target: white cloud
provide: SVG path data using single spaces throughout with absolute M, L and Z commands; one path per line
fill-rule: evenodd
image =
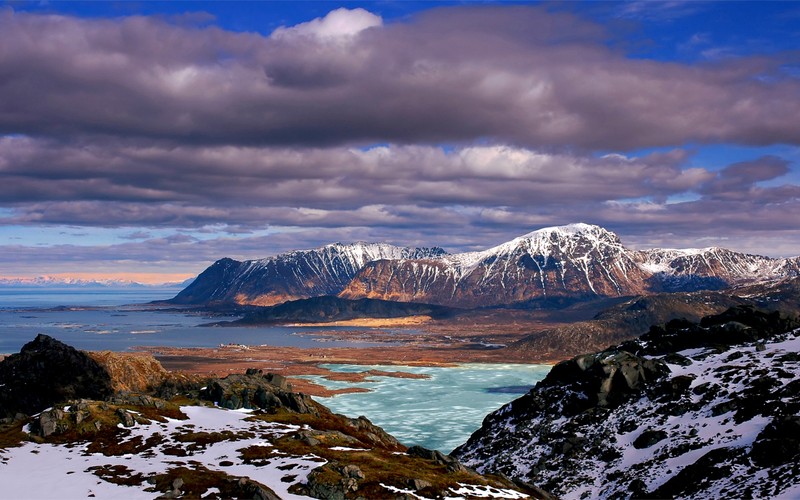
M 351 37 L 369 28 L 383 25 L 381 17 L 361 8 L 352 9 L 339 8 L 328 13 L 325 17 L 316 19 L 290 27 L 282 27 L 275 30 L 272 35 L 273 38 L 282 38 L 294 36 L 309 36 L 321 39 L 337 39 Z

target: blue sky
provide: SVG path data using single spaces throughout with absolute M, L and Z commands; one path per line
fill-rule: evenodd
M 799 254 L 800 230 L 796 221 L 800 189 L 800 2 L 429 2 L 0 2 L 0 83 L 5 99 L 0 105 L 0 180 L 10 188 L 0 199 L 0 276 L 77 275 L 127 275 L 149 280 L 194 275 L 218 257 L 255 258 L 336 241 L 369 240 L 461 250 L 485 248 L 540 227 L 582 221 L 606 226 L 634 247 L 691 247 L 717 245 L 774 256 Z

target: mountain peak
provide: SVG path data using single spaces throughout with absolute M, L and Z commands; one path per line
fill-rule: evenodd
M 614 233 L 602 227 L 595 225 L 581 222 L 558 226 L 545 227 L 531 232 L 516 239 L 519 240 L 548 240 L 553 241 L 567 238 L 572 239 L 580 237 L 620 244 L 621 242 L 618 236 Z
M 521 237 L 529 237 L 546 234 L 574 234 L 597 233 L 610 233 L 605 229 L 596 225 L 580 222 L 563 225 L 546 227 L 535 230 L 524 235 Z
M 532 255 L 551 256 L 555 254 L 564 255 L 585 255 L 593 248 L 613 247 L 618 251 L 622 249 L 622 243 L 617 235 L 599 226 L 585 223 L 575 223 L 566 225 L 547 227 L 536 230 L 497 246 L 484 252 L 488 254 L 499 254 L 515 252 L 523 250 Z

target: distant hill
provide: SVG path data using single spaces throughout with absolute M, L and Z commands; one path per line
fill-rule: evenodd
M 448 317 L 456 314 L 457 310 L 442 306 L 412 303 L 407 303 L 370 299 L 349 300 L 330 296 L 324 296 L 287 302 L 279 305 L 261 308 L 256 311 L 247 314 L 243 318 L 232 323 L 237 324 L 272 324 L 295 323 L 322 323 L 367 318 L 395 318 L 424 315 L 434 318 Z
M 170 282 L 155 284 L 142 283 L 128 280 L 115 280 L 111 279 L 103 280 L 91 280 L 76 278 L 70 278 L 43 276 L 31 278 L 0 278 L 0 288 L 54 288 L 63 289 L 67 288 L 98 289 L 120 289 L 177 288 L 189 286 L 196 278 L 192 278 L 179 282 Z
M 800 314 L 800 278 L 788 278 L 780 281 L 743 286 L 724 291 L 710 291 L 667 293 L 635 297 L 602 311 L 590 320 L 576 322 L 535 332 L 504 348 L 515 353 L 529 353 L 534 358 L 551 359 L 583 353 L 605 348 L 610 345 L 637 337 L 647 332 L 651 325 L 662 324 L 677 319 L 699 321 L 702 317 L 720 313 L 731 307 L 743 305 L 757 306 L 766 310 L 780 310 Z

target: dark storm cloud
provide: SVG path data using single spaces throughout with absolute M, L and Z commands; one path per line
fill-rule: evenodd
M 766 191 L 757 187 L 755 183 L 771 180 L 789 173 L 789 161 L 773 156 L 766 156 L 755 160 L 734 163 L 721 170 L 717 175 L 702 188 L 702 192 L 713 197 L 724 198 L 739 198 L 746 197 L 750 198 L 757 193 L 763 196 Z M 800 189 L 797 185 L 781 189 L 772 189 L 767 192 L 774 194 L 773 198 L 776 200 L 787 199 L 786 196 L 797 196 L 796 189 Z
M 341 34 L 321 22 L 278 31 L 272 37 L 171 24 L 162 19 L 138 17 L 110 20 L 31 15 L 5 10 L 0 16 L 0 132 L 67 138 L 98 134 L 142 137 L 179 143 L 331 145 L 336 143 L 469 141 L 482 138 L 532 147 L 571 146 L 617 150 L 694 142 L 734 141 L 751 144 L 800 143 L 800 82 L 779 76 L 778 66 L 791 61 L 747 58 L 716 65 L 687 65 L 630 59 L 606 46 L 609 37 L 601 27 L 566 13 L 549 13 L 543 8 L 517 6 L 508 8 L 442 8 L 420 14 L 408 21 L 381 25 L 365 11 L 338 11 L 341 25 L 352 29 Z
M 365 150 L 348 148 L 307 149 L 221 146 L 141 147 L 135 144 L 67 144 L 46 140 L 17 137 L 0 139 L 0 181 L 16 186 L 14 190 L 0 191 L 0 200 L 13 209 L 15 215 L 2 221 L 8 224 L 50 223 L 99 226 L 200 227 L 210 224 L 257 227 L 265 225 L 405 225 L 417 220 L 434 221 L 425 210 L 459 207 L 478 208 L 506 205 L 528 208 L 554 206 L 564 207 L 646 196 L 661 198 L 705 186 L 715 175 L 701 168 L 682 169 L 687 154 L 679 150 L 636 158 L 612 155 L 595 158 L 569 154 L 546 154 L 527 149 L 502 146 L 472 146 L 449 151 L 427 146 L 381 146 Z

